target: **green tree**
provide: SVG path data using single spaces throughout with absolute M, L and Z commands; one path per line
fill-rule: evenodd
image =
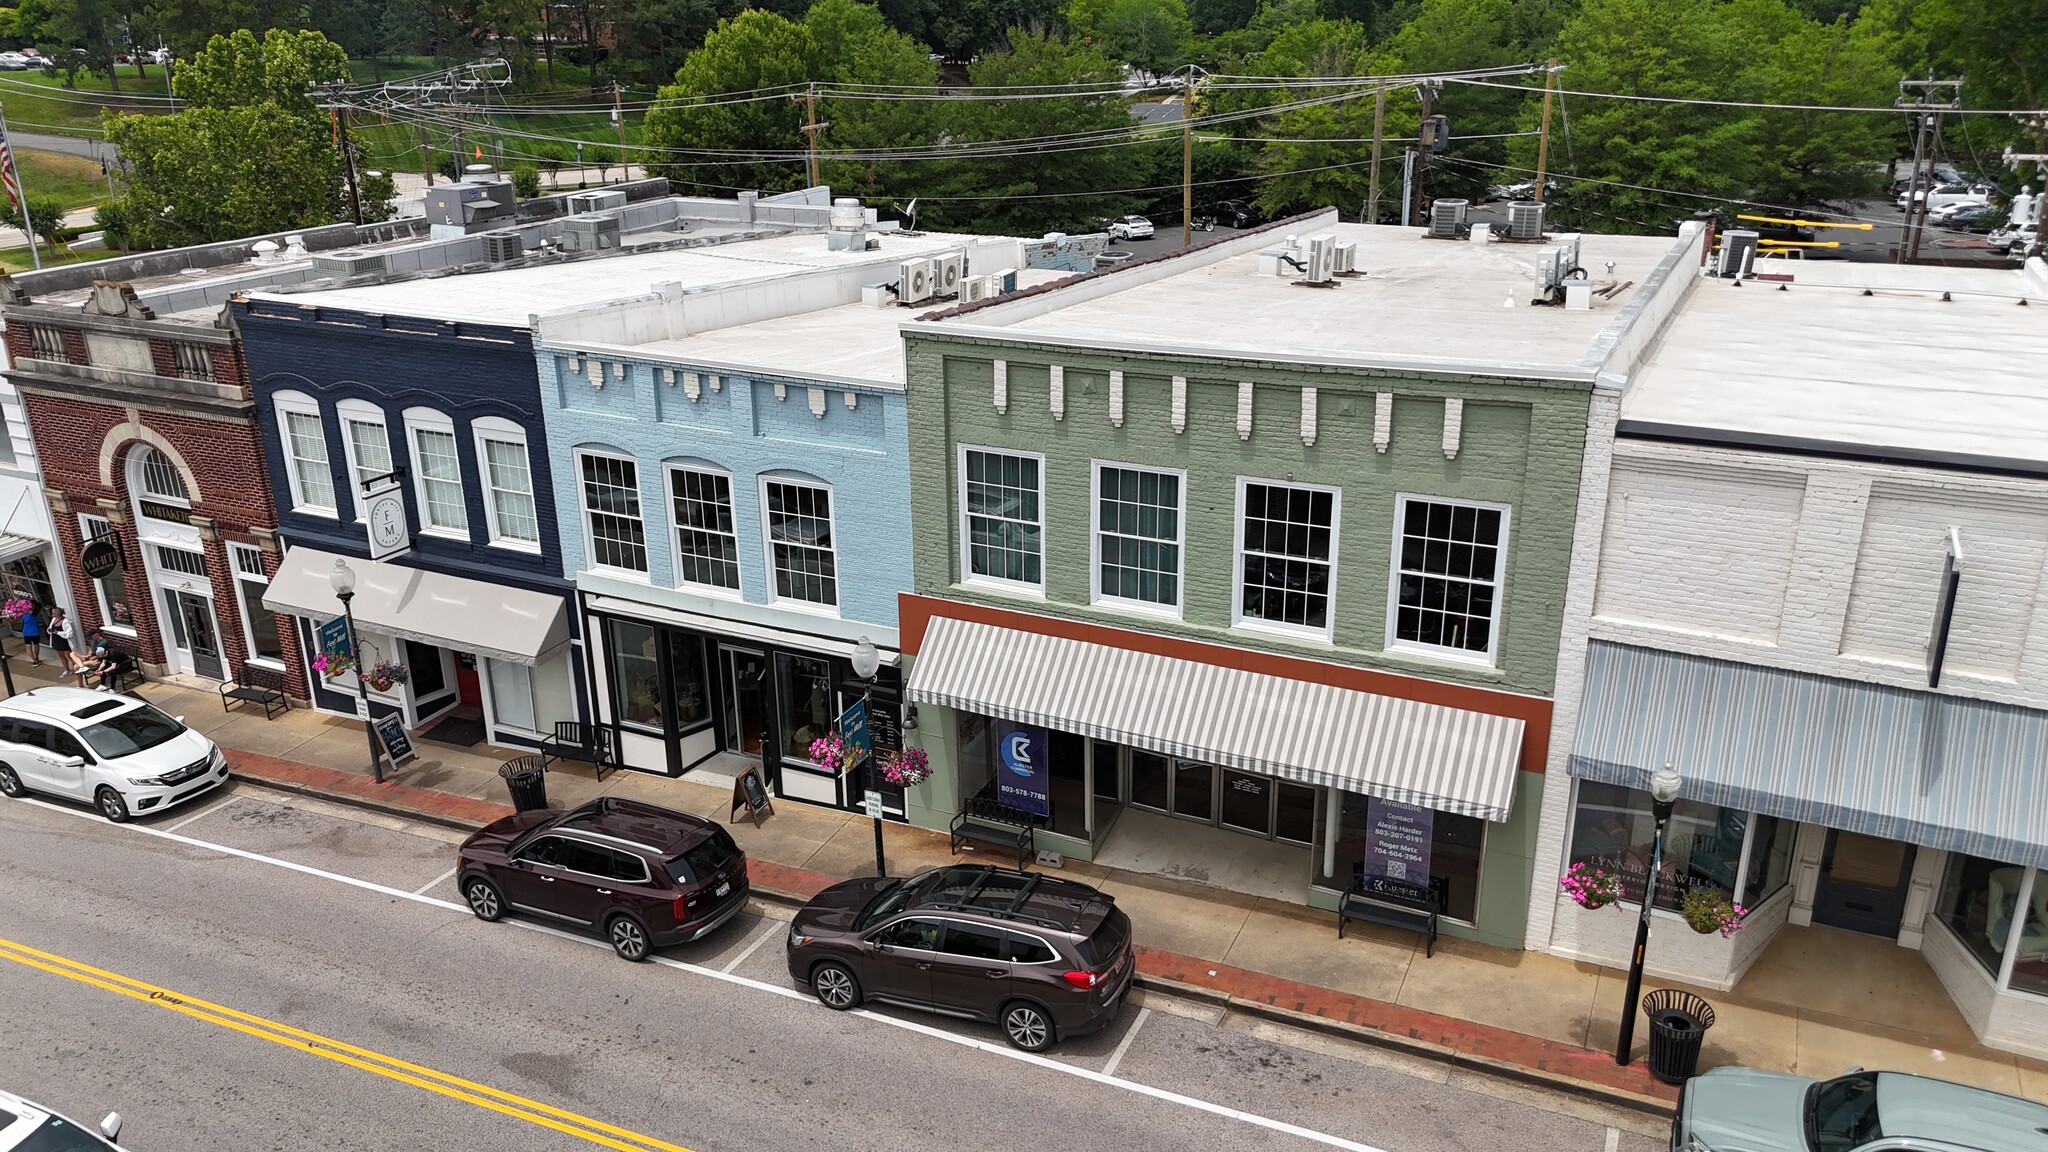
M 934 89 L 937 71 L 925 46 L 889 26 L 877 7 L 854 0 L 818 0 L 805 16 L 804 25 L 813 39 L 816 76 L 824 82 L 853 85 L 883 85 L 902 90 Z M 820 147 L 829 152 L 869 151 L 933 145 L 934 139 L 931 101 L 820 100 L 818 118 L 829 126 L 822 131 Z M 887 198 L 904 189 L 914 194 L 914 176 L 928 169 L 928 163 L 894 161 L 878 155 L 825 160 L 820 176 L 830 186 L 867 199 Z
M 541 192 L 539 169 L 529 164 L 515 164 L 509 169 L 516 196 L 522 199 L 529 199 L 539 196 Z
M 53 7 L 44 31 L 55 48 L 59 48 L 67 70 L 67 81 L 79 69 L 98 72 L 108 77 L 112 93 L 120 93 L 118 70 L 114 67 L 116 54 L 123 51 L 129 5 L 123 0 L 67 0 Z
M 359 193 L 364 223 L 376 223 L 392 219 L 396 213 L 395 199 L 396 195 L 395 181 L 389 173 L 378 171 L 364 172 L 359 181 Z
M 1102 47 L 1108 56 L 1154 76 L 1170 71 L 1186 62 L 1185 43 L 1193 32 L 1184 0 L 1115 0 L 1101 18 L 1100 32 Z
M 1874 194 L 1890 177 L 1885 163 L 1899 146 L 1899 117 L 1802 111 L 1768 111 L 1759 115 L 1757 166 L 1752 186 L 1755 199 L 1799 208 Z M 1779 40 L 1764 59 L 1761 78 L 1766 101 L 1774 103 L 1882 107 L 1895 96 L 1898 72 L 1889 50 L 1897 43 L 1876 20 L 1839 20 L 1828 24 L 1806 22 Z
M 1530 60 L 1527 50 L 1518 44 L 1515 0 L 1423 0 L 1414 17 L 1370 57 L 1366 70 L 1377 73 L 1423 73 L 1504 66 Z M 1422 193 L 1427 197 L 1456 196 L 1476 198 L 1489 183 L 1504 182 L 1500 167 L 1510 159 L 1503 134 L 1515 132 L 1530 101 L 1524 92 L 1452 83 L 1441 86 L 1431 111 L 1447 116 L 1453 136 L 1448 152 L 1425 168 Z M 1398 175 L 1402 149 L 1419 127 L 1419 106 L 1403 92 L 1401 99 L 1388 101 L 1392 114 L 1385 133 L 1392 146 L 1383 151 L 1382 205 L 1398 211 L 1398 180 L 1391 194 L 1387 193 L 1388 177 Z
M 63 219 L 67 211 L 64 201 L 57 197 L 33 195 L 27 198 L 26 211 L 31 229 L 55 253 L 58 249 L 64 228 Z
M 764 10 L 750 9 L 720 23 L 677 73 L 675 83 L 663 87 L 644 121 L 644 139 L 654 152 L 659 173 L 671 179 L 742 188 L 782 190 L 798 186 L 805 176 L 801 162 L 714 154 L 735 152 L 796 152 L 802 148 L 803 107 L 797 97 L 802 86 L 812 79 L 816 44 L 809 28 Z M 790 98 L 736 102 L 719 100 L 724 95 L 778 89 L 787 89 Z
M 733 17 L 747 7 L 745 0 L 637 0 L 614 11 L 621 63 L 627 76 L 643 84 L 658 84 L 672 80 L 688 55 L 702 45 L 707 35 L 722 20 Z
M 2048 0 L 1922 0 L 1911 7 L 1908 34 L 1902 41 L 1901 62 L 1916 72 L 1930 68 L 1940 77 L 1964 76 L 1965 105 L 1974 108 L 2037 109 L 2048 107 Z M 1973 118 L 1965 122 L 1950 121 L 1944 131 L 1956 134 L 1980 155 L 1994 153 L 2020 138 L 2023 128 L 2004 118 Z M 2048 152 L 2048 125 L 2026 132 L 2025 152 Z M 1860 12 L 1857 23 L 1893 14 L 1873 3 Z
M 174 69 L 173 86 L 178 98 L 195 107 L 225 109 L 268 103 L 284 113 L 314 119 L 319 113 L 310 89 L 313 84 L 347 81 L 349 74 L 346 52 L 318 32 L 269 29 L 260 41 L 246 28 L 211 38 L 203 49 Z
M 972 61 L 991 51 L 1000 51 L 1008 31 L 1017 28 L 1047 30 L 1056 26 L 1061 8 L 1060 0 L 945 0 L 938 4 L 923 33 L 914 35 L 950 61 Z
M 267 101 L 236 108 L 199 107 L 173 115 L 109 115 L 106 120 L 107 138 L 119 148 L 130 169 L 115 204 L 131 242 L 142 247 L 166 247 L 223 240 L 332 222 L 336 217 L 341 176 L 339 153 L 319 131 L 308 132 L 308 119 Z
M 1258 0 L 1191 0 L 1187 7 L 1194 33 L 1201 35 L 1212 35 L 1245 28 L 1257 13 L 1259 6 Z

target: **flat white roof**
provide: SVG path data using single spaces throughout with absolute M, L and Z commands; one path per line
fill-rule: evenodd
M 873 251 L 829 251 L 823 232 L 800 232 L 753 240 L 647 252 L 631 252 L 634 235 L 624 237 L 625 246 L 616 254 L 587 259 L 323 290 L 287 293 L 251 293 L 257 297 L 323 307 L 347 308 L 366 312 L 525 327 L 534 314 L 595 303 L 649 291 L 654 285 L 679 282 L 685 291 L 769 278 L 820 268 L 869 263 L 888 272 L 879 279 L 894 280 L 894 264 L 901 259 L 960 249 L 974 237 L 941 233 L 879 233 L 880 247 Z
M 1620 411 L 1624 431 L 1735 442 L 1877 450 L 1934 461 L 2048 461 L 2048 276 L 2022 271 L 1816 262 L 1771 268 L 1795 276 L 1789 285 L 1709 279 L 1697 284 L 1630 381 Z
M 1144 280 L 1145 268 L 1120 269 L 1109 278 L 1131 277 L 1131 287 L 1061 306 L 1058 289 L 1046 296 L 1051 310 L 1010 322 L 974 311 L 942 322 L 946 327 L 998 324 L 1019 335 L 1085 341 L 1115 347 L 1245 357 L 1271 355 L 1435 363 L 1447 369 L 1474 363 L 1513 368 L 1578 366 L 1678 238 L 1584 235 L 1579 262 L 1598 285 L 1610 279 L 1634 283 L 1582 312 L 1531 305 L 1537 256 L 1544 244 L 1429 239 L 1417 228 L 1321 223 L 1296 233 L 1304 248 L 1309 234 L 1334 233 L 1339 241 L 1356 241 L 1360 278 L 1340 278 L 1332 289 L 1293 284 L 1298 275 L 1259 275 L 1256 251 Z M 1276 230 L 1261 250 L 1283 246 L 1286 234 Z

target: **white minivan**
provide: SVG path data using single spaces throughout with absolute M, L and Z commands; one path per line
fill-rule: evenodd
M 136 696 L 49 685 L 0 701 L 0 795 L 18 797 L 29 791 L 90 803 L 112 822 L 125 822 L 135 815 L 162 812 L 219 786 L 230 777 L 226 757 L 212 741 Z

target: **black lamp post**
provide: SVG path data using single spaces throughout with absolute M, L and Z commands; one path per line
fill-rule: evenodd
M 868 637 L 862 635 L 857 642 L 850 659 L 855 676 L 863 682 L 863 707 L 870 707 L 871 690 L 880 665 L 880 653 Z M 883 833 L 883 821 L 878 811 L 872 818 L 877 876 L 887 877 Z M 867 791 L 879 797 L 879 769 L 871 749 L 866 759 Z M 867 722 L 872 733 L 872 718 Z
M 351 603 L 355 592 L 355 574 L 342 558 L 337 558 L 334 567 L 329 574 L 329 581 L 337 597 L 343 605 L 349 637 L 350 649 L 355 662 L 360 704 L 368 742 L 373 778 L 376 783 L 383 783 L 382 764 L 373 723 L 370 718 L 369 701 L 363 671 L 363 654 L 356 627 L 353 620 Z
M 1651 777 L 1650 789 L 1655 830 L 1650 866 L 1646 880 L 1627 983 L 1615 1058 L 1617 1064 L 1625 1066 L 1630 1063 L 1637 1004 L 1642 980 L 1651 909 L 1654 901 L 1661 864 L 1664 831 L 1675 806 L 1682 781 L 1680 775 L 1667 763 Z

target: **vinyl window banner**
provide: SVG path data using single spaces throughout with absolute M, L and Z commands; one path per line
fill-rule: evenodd
M 347 617 L 336 617 L 321 624 L 318 629 L 320 650 L 332 658 L 353 659 Z
M 999 721 L 995 727 L 1000 768 L 997 773 L 998 802 L 1041 816 L 1049 816 L 1049 734 L 1046 728 Z
M 1434 810 L 1406 805 L 1368 796 L 1367 830 L 1364 874 L 1420 886 L 1428 886 L 1430 873 Z

